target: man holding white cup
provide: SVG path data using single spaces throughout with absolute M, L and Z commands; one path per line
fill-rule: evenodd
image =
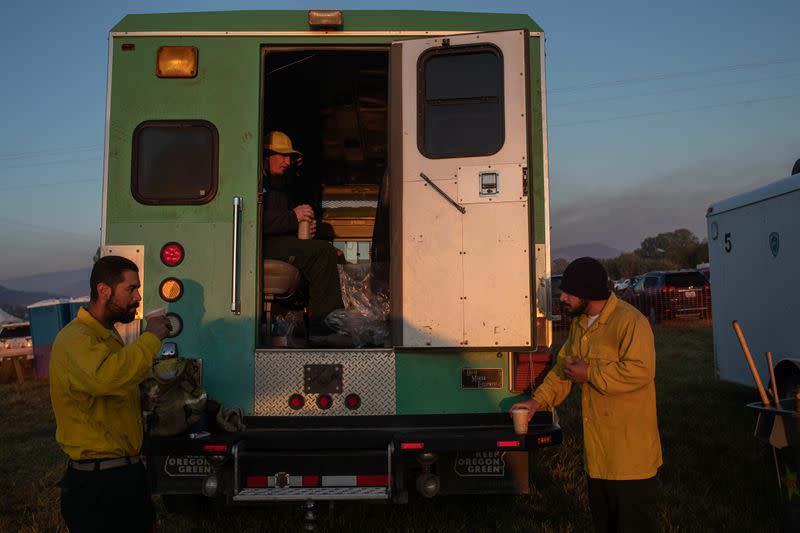
M 336 250 L 329 242 L 314 239 L 317 224 L 314 212 L 311 206 L 304 204 L 292 207 L 287 191 L 287 177 L 292 166 L 292 157 L 301 157 L 301 153 L 293 148 L 290 138 L 280 131 L 270 131 L 265 142 L 266 155 L 265 162 L 263 229 L 265 258 L 284 261 L 294 265 L 308 282 L 311 315 L 309 335 L 313 337 L 325 337 L 335 333 L 324 324 L 324 318 L 332 311 L 343 307 L 337 266 L 338 262 Z
M 527 408 L 529 421 L 539 408 L 553 409 L 567 398 L 575 383 L 581 386 L 584 441 L 584 466 L 586 471 L 590 506 L 596 531 L 639 532 L 657 531 L 657 505 L 658 481 L 655 476 L 663 461 L 656 415 L 655 384 L 655 350 L 652 330 L 646 318 L 634 307 L 619 299 L 609 291 L 607 272 L 594 258 L 582 257 L 569 264 L 564 272 L 561 285 L 561 307 L 573 317 L 568 337 L 558 354 L 556 362 L 542 383 L 534 391 L 532 399 L 514 404 L 510 409 L 516 417 L 524 416 L 513 411 Z

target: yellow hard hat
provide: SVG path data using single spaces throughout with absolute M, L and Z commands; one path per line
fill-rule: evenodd
M 265 149 L 278 153 L 286 155 L 291 154 L 303 155 L 298 151 L 293 149 L 291 140 L 285 133 L 278 131 L 270 131 L 267 136 L 267 139 L 265 145 Z

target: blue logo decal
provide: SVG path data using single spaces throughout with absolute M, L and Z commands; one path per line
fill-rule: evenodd
M 779 252 L 780 242 L 779 234 L 776 232 L 772 232 L 769 236 L 769 243 L 771 252 L 774 257 L 778 257 L 777 256 Z

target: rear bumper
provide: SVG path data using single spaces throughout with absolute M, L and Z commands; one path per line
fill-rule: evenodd
M 247 431 L 194 440 L 184 437 L 148 439 L 145 452 L 151 465 L 150 478 L 154 492 L 180 494 L 200 493 L 204 478 L 213 474 L 222 480 L 223 491 L 232 503 L 238 503 L 284 499 L 350 499 L 373 498 L 372 491 L 401 502 L 408 490 L 407 480 L 423 473 L 438 472 L 442 477 L 441 492 L 470 491 L 474 493 L 518 493 L 527 491 L 527 450 L 560 444 L 563 436 L 555 413 L 541 412 L 535 415 L 527 435 L 515 435 L 507 413 L 489 414 L 370 417 L 253 417 L 245 419 Z M 490 457 L 503 471 L 491 477 L 476 476 L 465 464 L 463 477 L 454 478 L 450 470 L 466 457 L 468 462 L 477 457 Z M 326 476 L 335 479 L 351 476 L 385 476 L 390 481 L 383 490 L 359 487 L 325 487 Z M 320 485 L 311 489 L 289 485 L 296 492 L 275 490 L 282 474 L 292 479 L 321 479 Z M 425 460 L 436 461 L 439 466 L 425 467 Z M 472 468 L 479 468 L 482 463 L 476 462 Z
M 561 430 L 556 413 L 542 411 L 535 414 L 527 435 L 515 435 L 509 416 L 505 413 L 450 415 L 339 417 L 246 417 L 244 421 L 247 428 L 244 432 L 219 435 L 193 440 L 185 436 L 147 439 L 144 451 L 149 455 L 214 455 L 203 450 L 208 443 L 228 445 L 228 450 L 238 443 L 246 443 L 248 449 L 269 450 L 334 450 L 385 449 L 392 442 L 399 453 L 404 442 L 422 442 L 426 451 L 465 451 L 495 449 L 498 441 L 519 441 L 518 451 L 561 443 Z

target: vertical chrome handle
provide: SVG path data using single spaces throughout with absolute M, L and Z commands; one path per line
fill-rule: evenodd
M 232 264 L 231 293 L 231 312 L 234 314 L 239 314 L 241 310 L 241 301 L 239 295 L 239 268 L 240 246 L 240 230 L 239 226 L 240 222 L 240 216 L 242 209 L 242 198 L 234 195 L 232 205 L 233 205 Z

